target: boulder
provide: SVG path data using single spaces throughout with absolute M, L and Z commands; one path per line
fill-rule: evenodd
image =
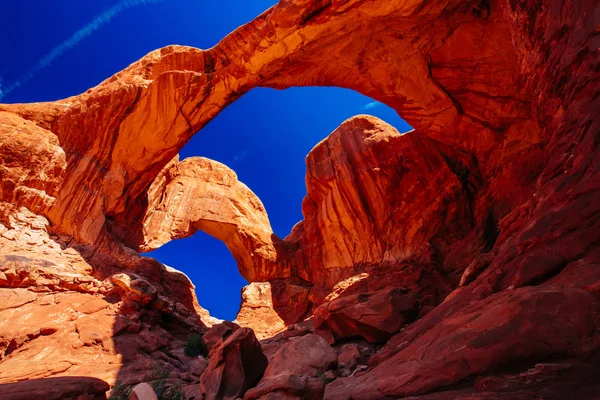
M 334 368 L 337 364 L 337 355 L 331 346 L 323 339 L 319 335 L 310 334 L 297 338 L 293 338 L 276 352 L 268 367 L 265 372 L 265 379 L 285 371 L 289 375 L 296 374 L 294 375 L 316 376 L 318 374 Z
M 224 321 L 224 322 L 214 325 L 203 335 L 202 340 L 206 347 L 209 354 L 215 346 L 223 340 L 225 340 L 241 327 L 236 324 L 228 321 Z
M 113 274 L 111 278 L 113 282 L 125 292 L 127 298 L 141 305 L 147 305 L 156 299 L 157 295 L 157 289 L 149 282 L 145 279 L 135 275 L 130 275 L 123 273 Z
M 319 378 L 306 376 L 290 375 L 283 373 L 274 376 L 262 381 L 258 386 L 248 391 L 244 397 L 244 400 L 322 400 L 324 395 L 325 385 L 324 380 Z
M 316 332 L 322 335 L 330 341 L 348 338 L 361 337 L 370 342 L 375 343 L 383 342 L 396 333 L 407 323 L 412 322 L 416 316 L 416 297 L 410 293 L 406 294 L 399 288 L 390 288 L 370 293 L 364 293 L 341 297 L 320 306 L 314 311 L 314 322 Z
M 524 367 L 538 357 L 585 357 L 600 344 L 600 335 L 597 329 L 600 324 L 600 302 L 596 296 L 583 289 L 558 289 L 543 287 L 527 287 L 498 293 L 483 299 L 462 305 L 452 313 L 452 318 L 439 319 L 456 305 L 457 298 L 450 300 L 404 331 L 393 337 L 386 346 L 370 359 L 368 370 L 350 377 L 338 379 L 327 386 L 325 398 L 329 400 L 370 399 L 381 397 L 401 397 L 430 392 L 441 387 L 446 387 L 489 370 L 512 364 L 517 367 Z M 493 381 L 478 381 L 477 386 L 493 385 Z
M 225 340 L 221 342 L 212 350 L 208 366 L 200 379 L 200 393 L 204 400 L 234 400 L 239 397 L 243 397 L 246 391 L 257 384 L 267 367 L 267 359 L 262 352 L 260 345 L 252 330 L 247 328 L 240 328 Z
M 335 349 L 338 355 L 338 371 L 339 376 L 349 376 L 356 370 L 358 366 L 367 364 L 370 357 L 374 354 L 375 350 L 374 346 L 368 343 L 362 342 L 357 342 L 353 343 L 347 343 Z
M 109 389 L 108 383 L 99 379 L 79 376 L 71 377 L 57 377 L 41 379 L 34 379 L 0 385 L 0 398 L 4 400 L 77 400 L 86 399 L 95 400 L 106 399 L 106 393 Z
M 313 334 L 308 334 L 304 336 L 293 338 L 279 349 L 271 360 L 263 378 L 256 387 L 247 393 L 244 399 L 276 399 L 280 398 L 289 399 L 322 399 L 326 379 L 324 374 L 336 367 L 337 357 L 335 352 L 323 338 Z

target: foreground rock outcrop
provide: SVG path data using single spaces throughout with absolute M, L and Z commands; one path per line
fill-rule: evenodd
M 244 396 L 244 400 L 251 400 L 263 398 L 318 399 L 323 397 L 325 382 L 320 378 L 325 372 L 334 368 L 338 362 L 336 354 L 326 341 L 317 335 L 307 334 L 283 345 L 274 355 L 259 384 Z
M 412 396 L 425 398 L 535 398 L 538 392 L 549 398 L 597 398 L 600 309 L 600 190 L 598 146 L 600 132 L 599 5 L 594 0 L 390 1 L 292 1 L 281 2 L 206 51 L 174 45 L 155 51 L 83 94 L 51 103 L 0 105 L 0 321 L 0 384 L 10 384 L 9 396 L 37 395 L 47 387 L 47 378 L 59 379 L 52 396 L 95 396 L 109 386 L 173 379 L 210 398 L 287 396 L 292 398 L 365 399 Z M 308 84 L 352 88 L 394 108 L 415 130 L 403 135 L 378 119 L 362 115 L 348 120 L 308 154 L 304 218 L 284 240 L 273 236 L 263 205 L 225 165 L 199 158 L 180 161 L 175 157 L 184 144 L 222 109 L 255 86 L 283 88 Z M 184 275 L 136 253 L 191 234 L 200 229 L 226 242 L 250 285 L 237 322 L 259 328 L 258 315 L 277 322 L 271 332 L 262 321 L 262 338 L 291 326 L 261 345 L 246 327 L 215 343 L 208 360 L 183 354 L 188 335 L 202 333 L 214 322 L 195 300 L 191 283 Z M 322 378 L 294 371 L 278 375 L 266 365 L 315 330 L 314 322 L 345 363 Z M 410 301 L 407 306 L 370 307 L 367 300 L 398 291 Z M 354 352 L 342 341 L 362 338 L 378 344 L 357 344 Z M 74 375 L 87 378 L 74 384 Z
M 207 369 L 202 376 L 200 383 L 200 395 L 207 400 L 226 399 L 234 400 L 244 396 L 247 390 L 257 384 L 267 367 L 267 359 L 262 352 L 261 347 L 252 330 L 247 328 L 240 328 L 217 344 L 211 351 L 210 360 Z
M 329 302 L 317 308 L 314 315 L 315 328 L 332 341 L 349 338 L 361 337 L 372 343 L 379 343 L 387 341 L 393 334 L 398 333 L 404 325 L 412 322 L 416 318 L 415 301 L 414 294 L 403 295 L 398 288 L 380 290 L 375 292 L 344 296 Z
M 151 259 L 142 257 L 124 247 L 92 248 L 73 242 L 68 238 L 51 235 L 47 220 L 23 207 L 2 203 L 0 250 L 0 396 L 4 399 L 74 399 L 85 393 L 105 398 L 105 392 L 117 382 L 121 385 L 131 385 L 169 374 L 187 385 L 197 383 L 206 366 L 203 361 L 185 356 L 184 351 L 188 335 L 212 324 L 214 320 L 197 303 L 192 284 L 186 276 Z

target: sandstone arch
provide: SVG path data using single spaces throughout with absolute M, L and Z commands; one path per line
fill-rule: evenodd
M 76 265 L 82 275 L 98 274 L 86 262 L 111 271 L 118 267 L 153 277 L 153 283 L 168 282 L 165 270 L 127 250 L 122 244 L 138 250 L 144 245 L 144 221 L 155 202 L 148 189 L 189 138 L 228 104 L 255 86 L 331 85 L 351 88 L 391 106 L 416 130 L 401 142 L 416 160 L 422 155 L 430 169 L 416 169 L 415 180 L 442 175 L 456 195 L 437 210 L 446 210 L 418 228 L 407 248 L 420 248 L 408 264 L 401 262 L 402 252 L 393 246 L 403 239 L 392 234 L 384 247 L 378 235 L 369 251 L 390 246 L 391 263 L 364 280 L 351 274 L 368 270 L 363 251 L 335 259 L 304 246 L 311 227 L 299 225 L 287 239 L 296 263 L 262 277 L 259 268 L 246 273 L 258 280 L 292 276 L 312 283 L 310 301 L 320 302 L 330 292 L 371 291 L 391 280 L 396 285 L 433 269 L 434 295 L 416 279 L 425 296 L 438 296 L 410 327 L 391 339 L 363 376 L 337 381 L 326 389 L 326 398 L 366 398 L 419 394 L 447 386 L 513 362 L 527 370 L 526 360 L 568 356 L 583 360 L 599 350 L 598 311 L 600 214 L 598 149 L 600 96 L 598 57 L 598 3 L 592 0 L 542 1 L 331 1 L 285 0 L 227 37 L 215 48 L 204 51 L 175 45 L 157 50 L 86 93 L 57 102 L 23 105 L 0 105 L 2 146 L 25 129 L 44 140 L 26 152 L 8 150 L 15 163 L 3 163 L 2 201 L 9 203 L 0 216 L 9 238 L 21 221 L 35 232 L 47 216 L 52 231 L 82 245 Z M 323 204 L 343 203 L 316 191 L 304 209 L 318 220 L 325 215 Z M 92 292 L 102 286 L 100 281 L 78 282 L 62 277 L 46 282 Z M 178 308 L 164 299 L 155 300 L 155 308 L 172 312 Z M 28 230 L 18 243 L 20 252 L 37 237 Z M 15 273 L 0 278 L 9 285 L 27 284 Z M 331 194 L 343 186 L 343 181 L 331 182 L 314 173 L 316 180 L 328 181 Z M 40 174 L 40 162 L 27 167 L 30 154 L 37 160 L 52 160 Z M 529 321 L 521 326 L 505 316 L 517 315 Z M 25 206 L 40 215 L 21 214 L 15 206 Z M 335 268 L 313 268 L 316 259 Z M 44 238 L 40 243 L 67 258 Z M 313 237 L 328 239 L 326 233 L 315 230 Z M 391 370 L 402 378 L 385 381 Z M 387 181 L 407 183 L 407 178 L 398 176 Z M 352 267 L 340 271 L 340 258 Z M 180 312 L 177 317 L 184 321 L 190 313 Z M 445 336 L 457 339 L 446 347 Z M 188 295 L 188 311 L 196 305 Z M 201 223 L 196 228 L 215 229 Z M 337 246 L 347 248 L 345 239 Z
M 274 235 L 265 209 L 258 197 L 237 179 L 236 173 L 224 165 L 209 159 L 198 157 L 188 158 L 180 162 L 177 156 L 159 175 L 153 182 L 148 192 L 149 206 L 143 222 L 143 242 L 140 247 L 144 251 L 150 251 L 173 239 L 191 236 L 199 229 L 224 242 L 236 260 L 242 276 L 250 281 L 265 280 L 278 275 L 285 277 L 286 272 L 276 266 L 289 264 L 285 243 Z
M 66 177 L 56 203 L 46 211 L 57 229 L 85 242 L 94 242 L 105 228 L 134 249 L 139 245 L 139 223 L 145 207 L 145 192 L 156 175 L 176 154 L 189 138 L 229 103 L 253 87 L 266 86 L 280 88 L 303 85 L 328 85 L 352 88 L 391 106 L 421 134 L 433 135 L 439 139 L 485 154 L 493 144 L 499 128 L 520 148 L 531 144 L 531 137 L 515 136 L 529 107 L 518 69 L 517 55 L 509 42 L 510 35 L 499 4 L 493 3 L 488 17 L 472 12 L 480 4 L 444 3 L 433 5 L 421 3 L 350 2 L 286 2 L 276 5 L 252 22 L 238 29 L 212 49 L 204 51 L 175 45 L 155 51 L 84 94 L 53 103 L 26 105 L 6 105 L 1 108 L 38 121 L 38 125 L 53 132 L 64 145 L 68 163 Z M 476 47 L 454 54 L 457 49 L 451 48 L 453 36 L 479 38 L 485 31 L 495 34 Z M 466 88 L 475 84 L 474 70 L 486 77 L 486 91 L 494 91 L 494 98 Z M 362 21 L 349 32 L 334 33 L 347 21 Z M 455 87 L 465 100 L 461 102 L 451 95 Z M 535 123 L 530 121 L 527 126 L 535 139 Z M 487 110 L 476 118 L 471 117 L 482 107 Z M 101 187 L 100 191 L 79 189 L 86 187 Z M 438 78 L 447 82 L 446 86 L 440 84 Z
M 488 2 L 333 2 L 296 1 L 280 3 L 225 38 L 215 47 L 206 51 L 174 45 L 153 52 L 86 93 L 53 103 L 0 106 L 3 118 L 35 123 L 40 132 L 61 144 L 67 163 L 54 172 L 50 183 L 20 182 L 21 191 L 33 194 L 15 200 L 49 217 L 55 232 L 71 236 L 78 241 L 89 244 L 116 240 L 136 249 L 144 248 L 143 222 L 148 212 L 148 191 L 152 182 L 190 137 L 229 103 L 256 85 L 280 88 L 296 85 L 334 85 L 355 89 L 395 108 L 416 129 L 410 137 L 433 144 L 462 187 L 470 209 L 470 246 L 461 246 L 442 231 L 433 247 L 435 257 L 442 257 L 446 272 L 458 274 L 481 252 L 478 248 L 488 222 L 507 221 L 497 229 L 501 231 L 493 253 L 501 252 L 502 265 L 515 257 L 513 246 L 499 247 L 525 225 L 521 221 L 539 218 L 552 203 L 550 195 L 535 208 L 527 200 L 536 192 L 553 193 L 560 184 L 553 178 L 564 154 L 581 146 L 587 160 L 594 154 L 583 145 L 597 125 L 588 115 L 561 107 L 589 94 L 576 90 L 595 78 L 591 53 L 582 52 L 577 60 L 581 72 L 572 76 L 568 58 L 543 56 L 541 48 L 549 48 L 558 55 L 576 47 L 587 48 L 591 37 L 579 34 L 594 27 L 591 16 L 558 42 L 531 30 L 531 20 L 515 18 L 525 12 L 501 1 Z M 294 276 L 331 287 L 344 276 L 310 278 L 307 271 L 316 272 L 300 257 L 302 265 L 285 264 L 281 271 L 243 272 L 257 280 Z M 555 18 L 553 9 L 530 8 L 540 18 Z M 580 254 L 551 256 L 550 265 L 577 258 Z M 564 92 L 549 91 L 565 79 L 575 80 Z M 5 137 L 20 131 L 19 125 L 5 122 Z M 522 278 L 507 278 L 507 283 L 531 280 L 528 273 Z M 567 146 L 560 136 L 579 138 Z M 572 12 L 584 9 L 585 1 L 578 1 Z M 594 109 L 592 103 L 586 103 L 585 111 Z M 578 121 L 578 125 L 568 125 L 567 119 Z M 535 61 L 533 54 L 550 65 Z M 591 169 L 590 161 L 579 166 Z

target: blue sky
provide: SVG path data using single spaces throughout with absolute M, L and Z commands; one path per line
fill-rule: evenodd
M 0 26 L 0 91 L 4 92 L 0 102 L 11 103 L 55 100 L 83 92 L 156 48 L 171 44 L 210 48 L 235 28 L 251 20 L 276 2 L 263 0 L 245 0 L 210 2 L 194 0 L 148 0 L 102 1 L 58 0 L 54 1 L 20 0 L 3 4 L 3 22 Z M 398 128 L 401 132 L 411 129 L 393 110 L 367 97 L 346 89 L 310 87 L 283 90 L 255 89 L 230 106 L 193 138 L 180 153 L 181 157 L 202 156 L 222 162 L 235 170 L 241 180 L 261 198 L 268 212 L 274 232 L 281 237 L 286 236 L 294 224 L 302 219 L 301 203 L 306 191 L 304 182 L 305 158 L 310 149 L 346 119 L 356 114 L 365 113 L 377 116 Z M 222 243 L 202 233 L 198 233 L 194 237 L 171 242 L 150 254 L 160 261 L 185 272 L 194 282 L 200 304 L 218 318 L 234 319 L 239 307 L 240 290 L 246 283 L 240 275 L 231 254 Z

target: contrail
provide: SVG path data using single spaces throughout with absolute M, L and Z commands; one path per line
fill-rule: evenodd
M 373 101 L 369 103 L 368 103 L 365 105 L 363 107 L 364 110 L 368 110 L 376 108 L 382 105 L 382 103 L 378 101 Z
M 42 69 L 48 66 L 58 57 L 77 45 L 84 39 L 112 20 L 117 15 L 127 9 L 143 5 L 159 3 L 167 0 L 123 0 L 97 16 L 90 22 L 76 32 L 69 38 L 54 48 L 36 64 L 32 69 L 15 81 L 9 84 L 3 89 L 2 86 L 2 79 L 0 76 L 0 100 L 7 95 L 31 79 L 38 72 Z

